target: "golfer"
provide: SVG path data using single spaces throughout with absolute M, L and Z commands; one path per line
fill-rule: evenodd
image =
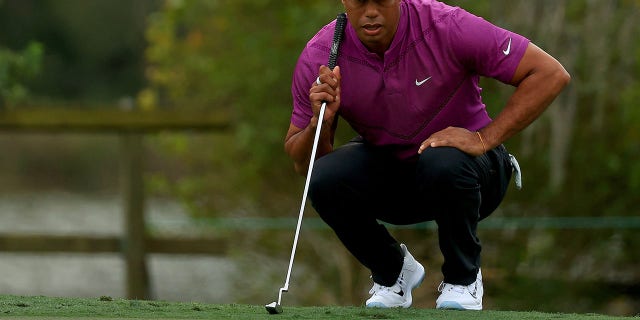
M 303 49 L 294 71 L 292 85 L 293 107 L 290 126 L 285 139 L 285 148 L 299 174 L 307 173 L 316 127 L 321 125 L 322 129 L 309 190 L 309 198 L 314 208 L 355 258 L 371 271 L 373 284 L 366 307 L 411 307 L 413 291 L 425 278 L 425 268 L 378 221 L 404 226 L 434 220 L 438 227 L 439 244 L 444 260 L 436 308 L 482 310 L 483 289 L 480 260 L 481 245 L 476 232 L 478 222 L 492 214 L 503 198 L 516 165 L 502 143 L 525 128 L 539 116 L 569 82 L 570 76 L 558 61 L 521 35 L 505 30 L 463 10 L 434 0 L 341 0 L 349 21 L 344 34 L 336 69 L 331 70 L 325 66 L 331 45 L 335 21 L 322 28 Z M 517 88 L 493 120 L 481 99 L 480 76 L 493 78 Z M 334 137 L 339 115 L 360 135 L 345 146 L 334 148 Z M 328 102 L 323 119 L 317 119 L 322 101 Z

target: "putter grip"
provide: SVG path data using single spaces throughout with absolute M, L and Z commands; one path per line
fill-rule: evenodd
M 329 57 L 328 67 L 333 70 L 336 65 L 337 61 L 338 53 L 340 44 L 342 40 L 343 34 L 347 21 L 346 15 L 345 13 L 341 13 L 337 15 L 335 27 L 334 35 Z

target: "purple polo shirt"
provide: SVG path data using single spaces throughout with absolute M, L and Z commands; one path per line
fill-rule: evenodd
M 397 33 L 383 58 L 367 50 L 357 37 L 355 30 L 347 23 L 337 62 L 341 69 L 341 102 L 339 113 L 369 144 L 388 148 L 398 159 L 410 159 L 417 156 L 419 145 L 432 134 L 449 126 L 461 127 L 474 131 L 479 130 L 492 121 L 481 98 L 481 89 L 478 84 L 480 76 L 491 77 L 506 83 L 510 82 L 530 41 L 522 36 L 498 27 L 457 7 L 453 7 L 434 0 L 403 0 Z M 319 66 L 327 63 L 335 25 L 334 21 L 321 29 L 307 44 L 301 54 L 294 71 L 292 84 L 293 108 L 291 123 L 300 128 L 305 128 L 313 115 L 309 100 L 309 90 L 318 75 Z

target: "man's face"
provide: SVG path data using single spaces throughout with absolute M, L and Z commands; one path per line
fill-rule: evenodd
M 356 31 L 358 37 L 365 46 L 372 52 L 382 55 L 389 47 L 397 30 L 400 14 L 400 0 L 342 0 L 349 22 Z

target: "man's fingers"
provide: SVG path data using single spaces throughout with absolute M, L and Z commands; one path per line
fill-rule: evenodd
M 426 140 L 420 145 L 418 152 L 418 154 L 420 154 L 429 147 L 434 147 L 435 145 L 431 138 L 430 138 Z
M 418 154 L 420 154 L 425 150 L 430 147 L 438 147 L 449 146 L 448 141 L 446 140 L 441 140 L 429 138 L 419 146 Z
M 340 93 L 340 80 L 341 76 L 340 72 L 340 68 L 336 66 L 333 71 L 326 66 L 322 65 L 319 70 L 319 75 L 313 83 L 309 91 L 309 98 L 312 104 L 313 110 L 317 116 L 323 102 L 327 102 L 327 108 L 325 112 L 325 119 L 329 119 L 333 117 L 339 107 Z
M 484 147 L 478 139 L 477 134 L 466 129 L 450 127 L 435 133 L 425 140 L 419 147 L 418 154 L 422 154 L 427 148 L 446 147 L 454 147 L 470 155 L 476 156 L 485 153 Z
M 340 77 L 340 69 L 336 66 L 333 71 L 324 65 L 320 67 L 318 79 L 317 77 L 315 85 L 327 84 L 333 88 L 334 88 L 338 85 Z
M 326 84 L 330 87 L 334 88 L 337 86 L 338 82 L 338 78 L 336 77 L 332 74 L 326 74 L 324 75 L 320 75 L 316 80 L 315 85 L 321 86 Z
M 329 103 L 333 102 L 336 100 L 337 94 L 334 90 L 330 90 L 326 91 L 317 91 L 311 92 L 309 96 L 311 102 L 312 101 L 313 101 L 315 105 L 319 105 L 322 101 L 325 101 Z

